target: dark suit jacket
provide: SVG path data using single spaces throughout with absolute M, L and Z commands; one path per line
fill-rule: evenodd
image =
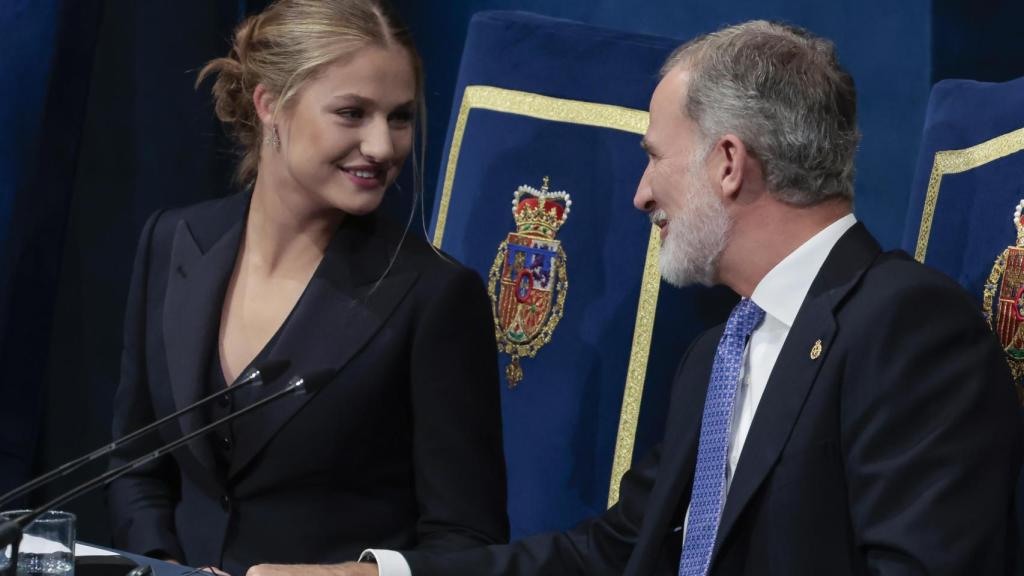
M 116 545 L 140 553 L 162 551 L 188 564 L 217 564 L 240 576 L 250 564 L 353 561 L 365 546 L 448 550 L 507 541 L 505 483 L 494 331 L 487 294 L 475 273 L 436 254 L 424 241 L 409 234 L 390 270 L 383 276 L 403 231 L 378 216 L 346 218 L 267 357 L 291 360 L 291 368 L 261 394 L 276 392 L 293 375 L 329 368 L 337 375 L 311 395 L 286 397 L 236 421 L 229 469 L 217 469 L 211 440 L 200 440 L 112 484 L 109 493 Z M 127 307 L 121 381 L 116 397 L 114 435 L 118 437 L 201 398 L 219 329 L 223 298 L 238 252 L 250 196 L 244 194 L 152 216 L 142 232 Z M 136 450 L 136 454 L 202 426 L 204 417 L 198 411 L 162 431 L 161 437 Z
M 1013 550 L 1012 492 L 1020 462 L 1020 436 L 1014 390 L 1000 349 L 968 295 L 948 279 L 898 253 L 883 253 L 861 224 L 856 225 L 837 243 L 814 281 L 783 346 L 757 410 L 724 507 L 710 574 L 762 576 L 1006 574 Z M 702 410 L 721 326 L 698 338 L 679 365 L 664 442 L 624 477 L 620 502 L 606 513 L 566 533 L 533 537 L 514 544 L 449 555 L 412 552 L 407 554 L 414 576 L 511 574 L 648 576 L 677 574 L 681 548 L 681 527 L 692 487 Z M 809 351 L 819 339 L 823 349 L 816 359 Z

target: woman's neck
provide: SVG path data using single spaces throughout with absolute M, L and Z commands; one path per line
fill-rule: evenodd
M 262 273 L 268 275 L 302 273 L 319 262 L 344 215 L 338 210 L 317 208 L 300 193 L 283 194 L 276 191 L 258 177 L 254 187 L 243 242 L 244 259 Z

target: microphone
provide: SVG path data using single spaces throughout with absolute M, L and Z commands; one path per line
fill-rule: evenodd
M 232 395 L 242 388 L 252 385 L 259 385 L 274 380 L 289 367 L 290 362 L 286 360 L 269 360 L 256 363 L 241 375 L 228 387 L 204 398 L 184 408 L 126 435 L 83 456 L 68 462 L 0 496 L 0 509 L 11 501 L 32 491 L 54 480 L 65 476 L 87 464 L 111 453 L 145 435 L 174 419 L 206 405 L 225 394 Z
M 18 549 L 24 528 L 43 514 L 118 478 L 144 464 L 157 459 L 186 444 L 193 439 L 250 412 L 290 394 L 310 394 L 336 375 L 337 369 L 320 370 L 305 376 L 296 376 L 291 379 L 285 388 L 271 395 L 200 428 L 119 467 L 108 471 L 78 486 L 40 506 L 14 519 L 0 523 L 0 549 L 12 545 L 11 565 L 16 567 Z

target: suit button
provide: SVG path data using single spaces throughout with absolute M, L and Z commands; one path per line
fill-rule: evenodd
M 231 450 L 233 446 L 233 443 L 231 437 L 224 436 L 221 443 L 223 450 L 227 452 Z
M 226 408 L 230 407 L 231 399 L 229 394 L 222 394 L 219 398 L 218 403 L 222 408 Z
M 231 501 L 230 496 L 224 495 L 221 500 L 222 509 L 226 512 L 230 511 L 231 505 Z

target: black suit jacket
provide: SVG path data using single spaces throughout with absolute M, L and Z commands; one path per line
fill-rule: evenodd
M 898 253 L 883 253 L 861 224 L 854 227 L 837 243 L 813 283 L 782 348 L 753 421 L 725 503 L 710 574 L 759 576 L 1009 574 L 1014 542 L 1012 494 L 1020 462 L 1020 436 L 1014 390 L 1000 349 L 968 295 L 950 280 Z M 536 536 L 514 544 L 449 555 L 413 552 L 406 554 L 415 576 L 442 574 L 677 575 L 684 515 L 690 499 L 702 411 L 715 352 L 723 327 L 705 333 L 691 347 L 678 369 L 664 442 L 624 477 L 620 502 L 603 515 L 565 533 Z M 823 350 L 815 359 L 810 350 L 819 339 Z
M 218 469 L 211 440 L 200 440 L 112 484 L 109 493 L 116 545 L 140 553 L 162 552 L 193 565 L 216 564 L 239 576 L 253 563 L 332 562 L 355 559 L 365 546 L 448 550 L 507 541 L 504 469 L 494 331 L 488 298 L 476 273 L 437 255 L 424 241 L 409 234 L 385 277 L 385 271 L 402 237 L 402 229 L 377 216 L 345 218 L 321 263 L 266 357 L 291 360 L 290 370 L 260 394 L 276 392 L 293 375 L 331 368 L 337 375 L 311 395 L 286 397 L 236 421 L 228 469 Z M 142 232 L 127 306 L 121 380 L 115 402 L 114 437 L 118 437 L 201 398 L 218 333 L 224 295 L 237 256 L 250 197 L 244 194 L 152 216 Z M 148 445 L 114 459 L 113 465 L 205 424 L 198 411 L 167 428 Z

